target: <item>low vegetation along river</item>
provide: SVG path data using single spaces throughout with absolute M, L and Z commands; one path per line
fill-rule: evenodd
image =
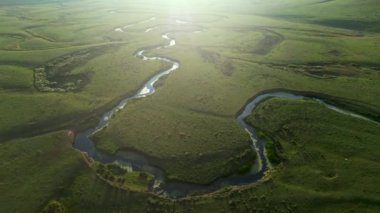
M 250 136 L 252 140 L 252 148 L 259 154 L 256 161 L 249 172 L 243 175 L 233 175 L 226 177 L 222 177 L 209 184 L 205 185 L 188 183 L 166 180 L 164 173 L 161 169 L 153 165 L 144 154 L 133 151 L 120 151 L 113 155 L 97 150 L 93 142 L 90 138 L 92 135 L 106 127 L 114 114 L 125 107 L 130 100 L 148 97 L 155 92 L 154 84 L 162 77 L 171 73 L 180 67 L 180 63 L 171 59 L 163 57 L 149 57 L 144 54 L 150 49 L 140 50 L 135 55 L 143 60 L 155 60 L 164 61 L 171 65 L 169 69 L 162 71 L 150 78 L 140 90 L 136 94 L 121 101 L 114 107 L 102 116 L 97 126 L 84 132 L 77 134 L 74 143 L 74 148 L 86 153 L 95 160 L 104 163 L 109 163 L 118 162 L 129 167 L 135 171 L 144 171 L 153 175 L 155 179 L 154 183 L 150 188 L 151 192 L 160 195 L 175 198 L 183 197 L 195 192 L 201 192 L 205 193 L 214 191 L 224 186 L 233 185 L 242 185 L 257 182 L 263 177 L 269 166 L 269 163 L 265 155 L 264 141 L 261 140 L 256 136 L 255 129 L 247 124 L 244 120 L 252 112 L 259 102 L 269 97 L 279 97 L 289 99 L 301 99 L 306 98 L 301 95 L 293 94 L 290 92 L 269 92 L 256 96 L 247 103 L 236 118 L 238 125 L 246 131 Z M 322 100 L 315 98 L 315 99 L 329 108 L 338 112 L 359 118 L 368 120 L 367 118 L 338 108 L 334 106 L 326 104 Z M 169 48 L 176 45 L 176 41 L 170 37 L 170 33 L 165 33 L 161 37 L 166 40 L 168 44 L 155 48 L 159 49 L 164 48 Z M 121 32 L 120 28 L 115 29 Z

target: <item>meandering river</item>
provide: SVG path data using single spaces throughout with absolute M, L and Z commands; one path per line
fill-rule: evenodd
M 268 97 L 279 97 L 289 99 L 302 99 L 306 97 L 288 92 L 270 92 L 256 96 L 254 99 L 247 103 L 236 119 L 239 126 L 249 134 L 252 140 L 252 147 L 257 153 L 257 159 L 251 169 L 247 174 L 239 175 L 233 175 L 226 177 L 222 177 L 206 185 L 196 184 L 165 180 L 165 176 L 163 171 L 157 167 L 142 153 L 134 151 L 120 151 L 113 155 L 102 152 L 95 147 L 94 142 L 89 138 L 94 134 L 100 131 L 108 125 L 113 115 L 124 108 L 130 100 L 145 98 L 151 95 L 155 92 L 154 84 L 162 77 L 168 75 L 180 67 L 180 63 L 169 58 L 154 56 L 148 56 L 144 53 L 152 49 L 170 48 L 176 45 L 176 40 L 170 37 L 171 32 L 162 34 L 162 38 L 166 41 L 166 44 L 158 47 L 144 49 L 137 52 L 135 55 L 143 60 L 153 60 L 164 61 L 171 66 L 167 69 L 162 71 L 151 77 L 137 93 L 120 101 L 117 105 L 102 115 L 96 127 L 87 130 L 76 135 L 73 147 L 85 153 L 95 160 L 104 163 L 118 162 L 129 167 L 135 171 L 144 171 L 153 175 L 155 179 L 154 184 L 150 187 L 151 192 L 156 194 L 173 198 L 180 198 L 195 192 L 207 193 L 217 190 L 224 186 L 235 185 L 242 185 L 256 182 L 262 179 L 270 165 L 265 155 L 264 141 L 260 140 L 256 135 L 255 129 L 247 124 L 244 120 L 252 112 L 259 102 Z M 337 108 L 337 107 L 326 104 L 321 99 L 314 98 L 327 107 L 340 113 L 342 113 L 362 119 L 369 120 L 360 115 Z M 133 25 L 126 25 L 123 29 L 131 27 Z M 124 31 L 117 28 L 116 31 L 124 32 Z M 150 27 L 144 32 L 149 32 Z M 148 21 L 156 19 L 152 17 Z M 182 22 L 178 24 L 187 24 Z

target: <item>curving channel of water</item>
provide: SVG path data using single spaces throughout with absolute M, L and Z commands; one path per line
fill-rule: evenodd
M 249 172 L 243 175 L 234 175 L 219 178 L 207 185 L 187 183 L 174 181 L 165 180 L 164 172 L 150 161 L 148 157 L 142 153 L 135 151 L 119 151 L 115 154 L 111 155 L 97 150 L 93 142 L 90 138 L 92 135 L 106 127 L 109 123 L 112 116 L 127 105 L 129 101 L 136 99 L 144 98 L 151 95 L 155 92 L 154 84 L 162 77 L 171 73 L 180 67 L 180 63 L 169 58 L 154 56 L 150 57 L 145 55 L 145 52 L 153 48 L 137 51 L 136 56 L 144 60 L 155 60 L 164 61 L 170 64 L 170 68 L 160 72 L 149 79 L 139 91 L 135 95 L 126 98 L 122 100 L 115 106 L 107 112 L 103 114 L 99 122 L 96 127 L 87 130 L 76 135 L 73 147 L 88 154 L 88 156 L 99 162 L 106 163 L 118 162 L 130 168 L 135 171 L 144 171 L 153 175 L 155 179 L 154 183 L 150 188 L 151 192 L 156 194 L 173 198 L 180 198 L 195 192 L 200 193 L 205 193 L 214 191 L 224 186 L 237 185 L 242 185 L 252 183 L 262 179 L 269 166 L 268 160 L 265 155 L 264 141 L 260 140 L 256 135 L 255 129 L 245 123 L 244 119 L 251 114 L 252 110 L 256 107 L 259 102 L 268 97 L 278 97 L 290 99 L 302 99 L 306 97 L 288 92 L 271 92 L 257 96 L 245 106 L 236 119 L 239 126 L 245 130 L 250 136 L 252 140 L 252 147 L 257 153 L 257 159 Z M 359 118 L 369 120 L 366 118 L 354 113 L 345 111 L 334 106 L 329 105 L 316 98 L 315 99 L 329 108 L 338 112 Z M 176 45 L 176 40 L 170 37 L 170 33 L 162 34 L 162 38 L 167 41 L 167 44 L 155 48 L 159 49 L 172 47 Z

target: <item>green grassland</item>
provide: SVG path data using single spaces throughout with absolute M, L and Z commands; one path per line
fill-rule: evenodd
M 169 36 L 176 39 L 177 45 L 171 48 L 152 50 L 146 54 L 165 56 L 180 61 L 182 67 L 157 83 L 157 92 L 150 97 L 132 102 L 112 119 L 108 127 L 93 137 L 98 148 L 111 153 L 124 149 L 132 148 L 146 154 L 153 163 L 163 169 L 168 178 L 198 183 L 208 183 L 216 178 L 238 172 L 241 168 L 254 161 L 255 155 L 250 148 L 250 139 L 247 133 L 238 127 L 234 117 L 250 97 L 262 91 L 276 88 L 323 93 L 337 98 L 330 101 L 337 105 L 377 118 L 380 114 L 380 31 L 380 4 L 375 0 L 335 0 L 233 1 L 135 0 L 115 1 L 86 0 L 76 1 L 16 1 L 0 2 L 0 115 L 1 179 L 0 212 L 26 212 L 61 208 L 73 212 L 143 212 L 244 212 L 265 210 L 282 211 L 313 211 L 366 210 L 375 212 L 379 209 L 378 165 L 375 161 L 379 138 L 378 125 L 337 114 L 310 100 L 294 101 L 271 99 L 261 104 L 249 120 L 268 140 L 268 155 L 278 163 L 265 182 L 241 187 L 228 187 L 213 194 L 176 201 L 160 198 L 145 192 L 151 179 L 149 175 L 130 173 L 116 175 L 97 171 L 98 166 L 85 166 L 82 156 L 71 147 L 72 138 L 66 135 L 68 129 L 78 132 L 95 125 L 101 114 L 114 105 L 120 99 L 136 92 L 148 78 L 169 65 L 156 61 L 144 61 L 134 56 L 136 50 L 164 43 L 161 33 L 174 32 Z M 35 83 L 35 68 L 54 65 L 63 59 L 85 50 L 96 50 L 104 46 L 113 46 L 108 50 L 96 52 L 94 57 L 83 58 L 60 69 L 53 66 L 52 79 L 82 80 L 77 76 L 86 76 L 84 84 L 74 90 L 43 92 Z M 122 33 L 114 29 L 135 23 L 137 24 Z M 190 24 L 177 24 L 176 18 Z M 156 27 L 150 33 L 143 32 L 150 27 Z M 140 23 L 152 17 L 157 19 L 148 22 Z
M 74 179 L 78 172 L 86 168 L 79 152 L 74 151 L 71 147 L 72 137 L 69 137 L 65 131 L 61 131 L 26 139 L 16 139 L 1 144 L 1 163 L 0 178 L 1 182 L 0 187 L 2 192 L 0 196 L 0 208 L 2 212 L 35 212 L 39 210 L 54 196 L 61 193 Z
M 182 64 L 180 69 L 166 78 L 164 84 L 153 97 L 133 103 L 110 123 L 109 127 L 94 137 L 98 147 L 112 153 L 124 148 L 133 148 L 144 152 L 153 158 L 155 163 L 167 171 L 169 178 L 202 183 L 210 181 L 220 176 L 236 171 L 240 167 L 234 166 L 234 161 L 230 161 L 246 151 L 249 147 L 245 141 L 249 140 L 248 135 L 243 130 L 239 129 L 233 120 L 236 113 L 253 94 L 262 90 L 274 88 L 314 91 L 333 95 L 378 107 L 380 103 L 374 94 L 378 94 L 379 73 L 371 68 L 377 64 L 379 53 L 371 44 L 378 38 L 362 36 L 360 40 L 353 36 L 358 32 L 341 30 L 323 32 L 324 26 L 320 29 L 329 39 L 322 38 L 319 32 L 307 31 L 312 28 L 309 24 L 297 24 L 293 32 L 287 29 L 279 29 L 275 33 L 271 27 L 263 27 L 264 24 L 272 25 L 274 30 L 281 21 L 264 17 L 250 16 L 238 16 L 238 20 L 234 17 L 225 22 L 220 20 L 212 24 L 205 21 L 206 31 L 201 33 L 193 33 L 179 32 L 171 35 L 177 39 L 178 45 L 172 49 L 156 50 L 152 54 L 166 55 L 179 60 Z M 271 51 L 264 53 L 257 51 L 256 47 L 269 48 L 264 39 L 268 37 L 281 37 L 274 44 Z M 323 67 L 316 76 L 312 76 L 303 68 L 309 64 Z M 324 79 L 318 78 L 324 71 L 333 73 L 332 78 Z M 199 168 L 199 161 L 207 162 L 207 166 Z M 246 23 L 255 23 L 256 19 L 260 21 L 258 26 L 254 24 L 248 27 Z M 365 51 L 354 46 L 365 46 L 369 46 Z M 297 33 L 303 26 L 306 33 Z M 345 57 L 335 56 L 331 57 L 332 54 L 341 54 Z M 356 68 L 350 64 L 358 64 L 359 68 Z M 335 66 L 342 66 L 338 71 Z
M 251 211 L 296 212 L 319 212 L 323 211 L 338 212 L 343 210 L 358 212 L 364 211 L 375 212 L 379 210 L 379 188 L 377 154 L 379 134 L 379 124 L 355 118 L 335 112 L 312 100 L 303 100 L 291 101 L 279 98 L 272 98 L 260 104 L 247 121 L 265 134 L 268 145 L 275 143 L 281 148 L 274 150 L 283 157 L 279 165 L 273 166 L 269 174 L 268 178 L 259 183 L 242 187 L 227 187 L 213 194 L 173 201 L 134 192 L 124 192 L 119 189 L 107 188 L 105 183 L 100 182 L 93 174 L 85 170 L 76 179 L 59 200 L 65 207 L 74 211 L 96 212 L 109 211 L 180 212 L 247 212 Z M 132 201 L 129 203 L 121 202 L 124 200 Z M 136 202 L 143 199 L 145 202 Z

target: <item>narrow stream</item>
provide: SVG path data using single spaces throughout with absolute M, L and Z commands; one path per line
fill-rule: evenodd
M 249 184 L 258 181 L 263 177 L 269 166 L 267 159 L 265 156 L 264 141 L 260 140 L 256 135 L 255 129 L 248 125 L 244 120 L 252 112 L 259 102 L 268 97 L 279 97 L 289 99 L 301 99 L 305 96 L 292 94 L 288 92 L 272 92 L 258 96 L 246 105 L 244 109 L 236 118 L 238 125 L 248 133 L 252 140 L 252 147 L 257 153 L 257 159 L 249 172 L 243 175 L 234 175 L 219 178 L 208 185 L 196 184 L 165 180 L 165 176 L 163 171 L 152 163 L 148 159 L 144 154 L 133 151 L 120 151 L 113 155 L 108 154 L 97 150 L 93 142 L 90 138 L 92 135 L 106 127 L 114 114 L 125 107 L 131 100 L 144 98 L 152 95 L 155 91 L 154 84 L 162 77 L 171 73 L 180 67 L 179 63 L 168 58 L 154 56 L 150 57 L 144 54 L 151 49 L 140 50 L 135 55 L 143 60 L 155 60 L 164 61 L 171 65 L 168 69 L 158 73 L 148 80 L 142 88 L 134 95 L 121 100 L 117 105 L 107 112 L 103 114 L 97 126 L 76 135 L 73 147 L 86 153 L 95 160 L 104 163 L 108 163 L 117 162 L 129 167 L 135 171 L 144 171 L 152 174 L 155 178 L 154 184 L 151 188 L 151 192 L 156 194 L 173 198 L 179 198 L 184 197 L 193 193 L 205 193 L 217 190 L 224 186 Z M 367 118 L 338 108 L 324 103 L 322 100 L 315 98 L 315 99 L 329 108 L 338 112 L 362 119 L 368 120 Z M 170 33 L 162 34 L 162 38 L 167 41 L 167 44 L 156 48 L 159 49 L 172 47 L 176 45 L 176 41 L 170 37 Z M 154 20 L 153 18 L 148 20 Z

